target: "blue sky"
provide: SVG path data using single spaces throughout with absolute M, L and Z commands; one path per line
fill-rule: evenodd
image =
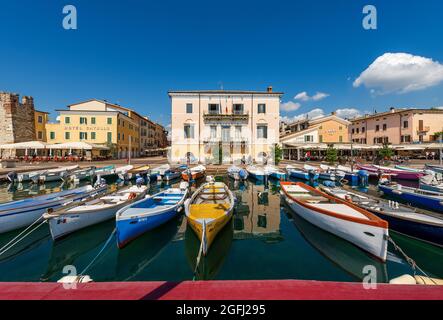
M 443 2 L 438 0 L 410 1 L 406 0 L 374 1 L 347 0 L 273 1 L 252 0 L 196 1 L 143 1 L 139 0 L 117 1 L 21 1 L 1 1 L 0 22 L 0 91 L 10 91 L 34 96 L 37 108 L 51 112 L 72 103 L 91 98 L 107 99 L 135 109 L 166 125 L 170 122 L 170 105 L 167 91 L 173 89 L 244 89 L 263 90 L 270 84 L 276 90 L 285 92 L 283 103 L 292 102 L 292 112 L 282 111 L 282 116 L 291 117 L 317 109 L 326 114 L 334 110 L 358 109 L 361 113 L 375 110 L 382 111 L 390 107 L 420 107 L 443 106 L 442 64 L 443 60 Z M 62 7 L 67 4 L 75 5 L 78 11 L 78 30 L 63 30 L 62 25 Z M 378 29 L 370 31 L 362 29 L 362 8 L 367 4 L 375 5 L 378 11 Z M 386 53 L 406 53 L 411 56 L 387 56 L 361 79 L 358 88 L 353 83 L 374 61 Z M 310 99 L 293 99 L 298 93 L 306 92 Z M 401 59 L 405 70 L 394 69 L 397 59 Z M 315 93 L 326 93 L 327 98 L 312 100 Z

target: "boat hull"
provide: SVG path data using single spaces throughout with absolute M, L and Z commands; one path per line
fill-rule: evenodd
M 178 173 L 166 173 L 163 178 L 165 181 L 169 181 L 177 179 L 181 177 L 181 173 L 177 172 Z
M 192 173 L 191 174 L 191 180 L 196 180 L 204 177 L 205 173 L 203 172 L 194 172 Z M 182 174 L 182 179 L 185 181 L 189 181 L 189 178 L 188 173 L 184 172 Z
M 121 204 L 123 205 L 96 211 L 76 213 L 76 212 L 64 214 L 60 216 L 49 219 L 49 225 L 52 238 L 55 240 L 62 238 L 74 232 L 88 227 L 114 218 L 117 210 L 125 206 L 127 204 Z
M 383 228 L 359 223 L 347 220 L 340 219 L 327 215 L 323 214 L 301 205 L 285 196 L 284 197 L 286 202 L 293 211 L 307 221 L 316 226 L 337 236 L 346 240 L 383 261 L 386 261 L 387 251 L 387 240 L 388 232 L 387 228 Z
M 139 237 L 145 233 L 152 230 L 174 218 L 178 214 L 180 206 L 177 206 L 172 209 L 153 215 L 135 217 L 128 219 L 121 220 L 117 220 L 116 224 L 117 226 L 117 246 L 121 249 L 128 245 L 132 241 Z
M 428 197 L 403 190 L 399 190 L 382 185 L 378 186 L 380 192 L 387 196 L 398 198 L 408 203 L 420 206 L 429 210 L 434 211 L 443 212 L 443 207 L 442 200 L 436 198 Z
M 334 173 L 319 173 L 319 179 L 323 180 L 327 180 L 334 181 L 336 180 L 336 177 Z

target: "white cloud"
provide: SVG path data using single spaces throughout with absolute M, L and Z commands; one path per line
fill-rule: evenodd
M 322 117 L 325 115 L 324 110 L 320 108 L 317 108 L 305 113 L 292 117 L 288 117 L 286 116 L 280 117 L 280 119 L 282 122 L 289 123 L 297 121 L 304 119 L 314 119 Z
M 360 75 L 353 83 L 354 88 L 363 85 L 368 88 L 371 88 L 373 93 L 383 94 L 396 92 L 399 93 L 405 93 L 413 91 L 422 90 L 437 85 L 443 81 L 443 65 L 429 58 L 403 53 L 386 53 L 379 57 L 364 71 Z
M 321 92 L 318 92 L 314 95 L 312 97 L 308 95 L 309 94 L 305 91 L 297 94 L 294 98 L 295 100 L 308 101 L 319 101 L 324 99 L 329 96 L 329 94 Z
M 281 103 L 280 108 L 282 111 L 289 112 L 298 110 L 301 106 L 301 104 L 300 103 L 296 103 L 291 101 L 285 103 Z
M 336 115 L 341 118 L 346 119 L 350 119 L 356 117 L 361 116 L 361 112 L 357 109 L 353 108 L 344 108 L 340 109 L 337 109 L 336 111 Z

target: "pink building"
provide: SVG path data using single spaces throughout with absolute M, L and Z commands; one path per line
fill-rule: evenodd
M 391 108 L 389 112 L 377 113 L 356 118 L 350 120 L 352 124 L 349 128 L 349 137 L 351 142 L 371 145 L 388 143 L 393 144 L 424 143 L 432 142 L 439 139 L 437 133 L 443 131 L 443 110 L 435 109 L 397 109 Z

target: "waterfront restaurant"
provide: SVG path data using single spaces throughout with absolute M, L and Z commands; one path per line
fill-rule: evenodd
M 268 158 L 271 162 L 274 148 L 279 142 L 279 115 L 280 99 L 283 93 L 273 91 L 271 86 L 265 91 L 208 90 L 184 91 L 170 91 L 172 112 L 170 161 L 177 163 L 185 163 L 189 157 L 192 162 L 215 163 L 213 164 L 240 162 L 241 160 L 261 162 Z

